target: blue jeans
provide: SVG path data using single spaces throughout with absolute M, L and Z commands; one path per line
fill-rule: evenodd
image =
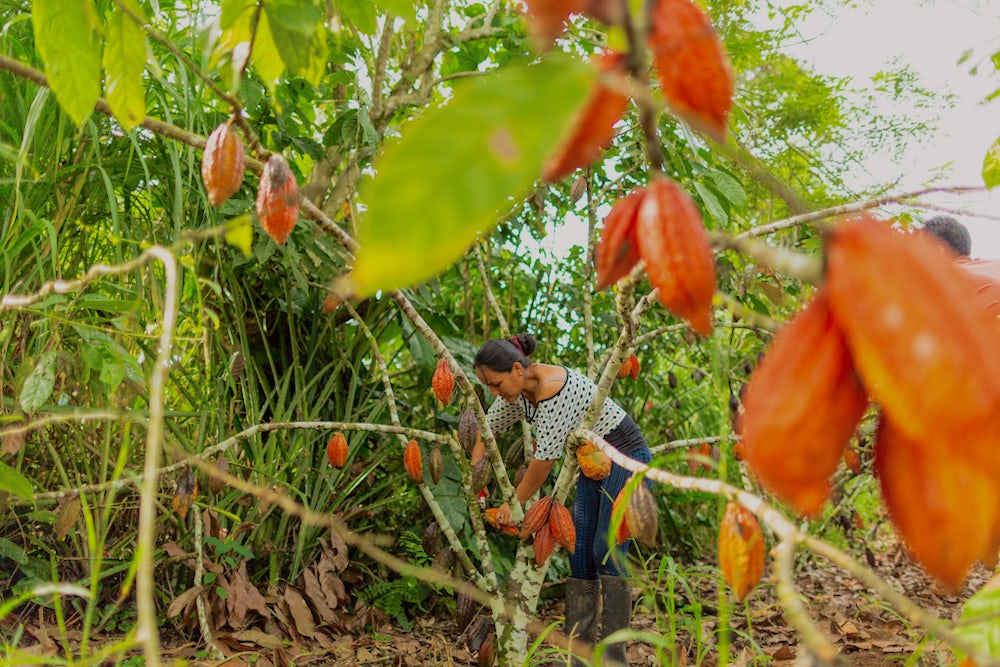
M 597 579 L 599 574 L 624 576 L 629 544 L 630 540 L 610 550 L 607 540 L 613 502 L 633 473 L 613 463 L 610 475 L 602 481 L 592 480 L 580 473 L 573 508 L 573 519 L 576 530 L 575 552 L 569 556 L 572 577 L 582 579 Z M 635 460 L 648 464 L 651 460 L 651 453 L 639 429 L 630 418 L 626 418 L 622 423 L 606 436 L 606 440 Z

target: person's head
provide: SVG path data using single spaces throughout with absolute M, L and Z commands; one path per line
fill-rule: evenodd
M 532 363 L 528 358 L 536 348 L 537 342 L 530 334 L 522 333 L 508 338 L 491 339 L 480 348 L 474 359 L 474 367 L 478 377 L 494 396 L 499 396 L 510 402 L 517 399 L 524 387 L 524 372 Z
M 937 216 L 925 221 L 922 229 L 943 242 L 960 257 L 968 257 L 971 252 L 971 236 L 966 226 L 950 216 Z

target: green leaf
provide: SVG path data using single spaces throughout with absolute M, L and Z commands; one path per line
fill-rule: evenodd
M 273 36 L 266 14 L 261 14 L 259 22 L 252 58 L 255 68 L 269 90 L 273 94 L 277 82 L 285 71 L 285 65 Z
M 37 48 L 44 63 L 44 69 L 49 84 L 61 106 L 76 124 L 82 124 L 89 116 L 101 94 L 101 49 L 99 29 L 100 24 L 93 0 L 33 0 L 32 15 Z
M 270 0 L 263 5 L 272 23 L 272 29 L 279 28 L 287 31 L 299 33 L 303 37 L 309 37 L 315 33 L 318 25 L 323 25 L 323 11 L 311 0 Z
M 375 3 L 383 12 L 397 16 L 411 22 L 416 18 L 416 4 L 407 0 L 375 0 Z
M 706 173 L 722 196 L 731 204 L 735 207 L 740 209 L 745 207 L 747 203 L 746 192 L 738 180 L 731 175 L 723 171 L 716 169 L 709 169 Z
M 998 138 L 988 150 L 985 156 L 983 165 L 982 174 L 985 184 L 987 188 L 993 188 L 1000 184 L 1000 138 Z
M 280 8 L 290 4 L 286 2 L 277 7 L 271 3 L 265 6 L 265 13 L 267 17 L 273 42 L 285 66 L 292 74 L 300 76 L 313 85 L 317 85 L 325 70 L 327 56 L 326 35 L 322 20 L 310 24 L 308 33 L 302 30 L 308 25 L 303 15 L 297 21 L 290 21 L 288 17 L 283 16 Z
M 30 501 L 33 497 L 33 488 L 31 482 L 18 471 L 0 461 L 0 490 L 6 490 L 14 495 Z
M 963 606 L 961 621 L 955 628 L 957 633 L 970 644 L 988 655 L 1000 655 L 1000 624 L 997 620 L 1000 615 L 1000 588 L 994 587 L 980 590 L 969 598 Z
M 145 93 L 142 78 L 148 52 L 144 30 L 125 11 L 117 10 L 112 13 L 108 28 L 108 32 L 104 53 L 105 87 L 107 100 L 113 114 L 125 130 L 131 130 L 143 120 L 146 114 Z M 124 4 L 132 13 L 145 19 L 142 7 L 134 0 L 125 0 Z
M 699 181 L 694 181 L 693 185 L 699 196 L 705 209 L 713 221 L 717 223 L 715 227 L 725 225 L 728 221 L 728 214 L 713 191 L 706 185 Z
M 21 408 L 28 413 L 34 412 L 48 400 L 54 388 L 55 380 L 55 367 L 56 357 L 55 353 L 47 353 L 40 357 L 33 370 L 23 384 L 19 398 Z
M 249 258 L 252 254 L 253 236 L 253 227 L 251 218 L 248 214 L 244 214 L 227 222 L 224 236 L 225 242 L 238 249 L 243 253 L 245 257 Z
M 566 131 L 570 117 L 583 101 L 594 80 L 593 69 L 578 61 L 558 56 L 530 66 L 513 66 L 459 88 L 450 103 L 429 112 L 403 129 L 402 139 L 388 148 L 376 167 L 378 173 L 362 193 L 369 212 L 359 223 L 360 250 L 356 258 L 351 287 L 361 295 L 418 283 L 438 273 L 464 254 L 479 233 L 488 230 L 528 192 L 546 160 Z
M 337 0 L 337 6 L 341 12 L 344 18 L 357 28 L 361 32 L 365 34 L 374 34 L 377 29 L 377 20 L 375 6 L 370 0 Z

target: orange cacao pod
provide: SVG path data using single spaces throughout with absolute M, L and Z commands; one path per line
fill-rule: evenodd
M 454 377 L 446 359 L 441 358 L 437 363 L 436 369 L 432 377 L 432 388 L 437 398 L 442 404 L 446 405 L 450 404 L 454 385 Z
M 405 470 L 411 477 L 415 481 L 419 483 L 423 480 L 423 466 L 421 450 L 416 440 L 410 440 L 404 449 L 403 457 Z
M 539 530 L 541 526 L 547 523 L 549 515 L 554 499 L 552 496 L 545 496 L 531 505 L 525 513 L 519 534 L 522 539 L 526 539 L 528 536 L 533 535 Z
M 733 457 L 738 461 L 743 461 L 745 458 L 745 447 L 741 439 L 735 443 L 732 450 Z
M 600 239 L 595 250 L 596 289 L 601 290 L 617 282 L 622 278 L 628 275 L 640 260 L 639 248 L 636 233 L 636 224 L 638 209 L 647 189 L 640 187 L 632 191 L 629 195 L 615 203 L 603 223 Z
M 832 316 L 826 290 L 817 290 L 811 302 L 780 330 L 749 380 L 739 425 L 747 462 L 763 484 L 801 513 L 813 516 L 819 512 L 830 491 L 829 479 L 835 471 L 867 404 L 867 396 L 856 375 L 844 337 Z
M 657 74 L 664 96 L 672 111 L 694 128 L 705 131 L 720 143 L 725 140 L 727 119 L 732 103 L 734 85 L 732 72 L 720 41 L 707 15 L 690 0 L 656 0 L 651 8 L 649 41 Z
M 497 518 L 498 508 L 493 508 L 489 508 L 484 511 L 484 518 L 490 525 L 498 529 L 502 532 L 509 535 L 518 535 L 519 533 L 517 526 L 508 525 L 500 526 L 497 522 Z
M 625 488 L 624 486 L 615 499 L 612 506 L 612 521 L 614 521 L 615 517 L 620 516 L 620 522 L 616 531 L 616 543 L 623 544 L 629 539 L 631 535 L 628 528 L 628 524 L 623 505 L 625 497 Z
M 587 166 L 599 157 L 602 150 L 612 142 L 615 123 L 622 118 L 629 99 L 627 95 L 610 87 L 603 80 L 598 80 L 586 101 L 573 120 L 571 130 L 543 167 L 542 181 L 555 182 L 570 174 L 578 168 Z M 591 62 L 602 76 L 624 75 L 626 62 L 625 54 L 609 51 L 594 55 Z
M 264 229 L 278 245 L 283 245 L 286 241 L 296 223 L 299 211 L 298 196 L 298 187 L 294 176 L 285 160 L 280 154 L 272 153 L 266 161 L 261 177 L 256 200 L 256 211 Z
M 554 549 L 555 541 L 549 523 L 544 523 L 534 535 L 533 547 L 535 554 L 535 561 L 538 566 L 544 564 Z
M 638 540 L 649 546 L 655 546 L 658 529 L 658 512 L 655 498 L 644 482 L 636 486 L 626 504 L 625 515 L 629 533 Z
M 712 330 L 712 300 L 714 295 L 716 279 L 712 248 L 699 211 L 691 199 L 675 183 L 664 177 L 657 175 L 650 184 L 638 210 L 636 232 L 640 254 L 646 265 L 646 272 L 651 284 L 658 289 L 660 301 L 674 314 L 687 321 L 693 330 L 702 336 L 707 336 Z
M 629 371 L 629 375 L 633 381 L 637 381 L 640 374 L 640 362 L 636 354 L 630 355 L 629 362 L 630 366 Z
M 434 484 L 438 484 L 442 476 L 444 464 L 440 446 L 436 445 L 432 450 L 429 459 L 429 469 L 432 481 Z
M 961 269 L 929 234 L 905 234 L 870 216 L 860 216 L 837 225 L 827 243 L 827 279 L 832 310 L 846 338 L 863 383 L 895 427 L 903 430 L 908 439 L 946 447 L 955 456 L 968 456 L 1000 475 L 1000 451 L 994 446 L 1000 434 L 1000 347 L 997 342 L 997 321 L 971 287 Z
M 875 469 L 889 514 L 911 554 L 929 574 L 950 589 L 957 590 L 963 582 L 970 567 L 978 560 L 995 559 L 1000 536 L 1000 488 L 992 471 L 965 457 L 953 454 L 953 443 L 919 441 L 909 438 L 888 415 L 883 414 L 877 432 L 875 448 Z
M 214 206 L 219 206 L 235 193 L 243 182 L 246 160 L 243 142 L 239 135 L 233 128 L 230 121 L 218 126 L 207 139 L 202 159 L 201 172 L 209 201 Z
M 862 464 L 860 455 L 856 448 L 848 447 L 844 453 L 844 462 L 846 467 L 852 472 L 859 475 L 862 471 Z
M 611 459 L 593 443 L 588 442 L 584 442 L 576 448 L 576 456 L 581 472 L 588 478 L 597 481 L 603 480 L 610 475 L 612 464 Z
M 718 547 L 720 564 L 724 577 L 732 588 L 738 601 L 743 601 L 761 579 L 763 573 L 765 552 L 763 538 L 759 524 L 755 516 L 744 506 L 728 501 L 720 527 Z
M 575 550 L 576 532 L 571 513 L 563 504 L 557 501 L 553 501 L 549 515 L 548 524 L 554 541 L 561 546 L 568 552 L 572 554 Z
M 467 454 L 471 453 L 473 448 L 479 437 L 479 423 L 475 410 L 468 408 L 462 412 L 459 419 L 458 434 L 458 438 L 459 442 Z
M 694 445 L 688 448 L 686 457 L 689 471 L 693 474 L 703 469 L 709 471 L 713 469 L 709 462 L 712 452 L 711 443 L 702 443 L 699 445 Z
M 344 467 L 346 463 L 348 452 L 348 444 L 346 438 L 343 433 L 337 432 L 330 439 L 327 446 L 327 454 L 330 465 L 339 469 Z

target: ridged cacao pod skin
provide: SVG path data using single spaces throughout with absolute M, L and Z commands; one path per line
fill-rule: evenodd
M 437 363 L 435 371 L 432 377 L 432 388 L 438 400 L 444 405 L 450 405 L 452 394 L 454 387 L 454 376 L 448 364 L 447 360 L 441 358 Z
M 640 483 L 635 488 L 628 500 L 625 511 L 625 517 L 628 527 L 628 531 L 634 538 L 651 547 L 656 545 L 656 537 L 658 530 L 658 512 L 655 499 L 645 483 Z
M 595 250 L 596 289 L 602 290 L 616 283 L 622 278 L 628 275 L 640 260 L 639 248 L 636 233 L 636 219 L 639 206 L 645 194 L 646 188 L 638 187 L 624 198 L 615 203 L 603 223 L 600 239 Z
M 517 470 L 513 481 L 513 485 L 515 488 L 519 485 L 527 471 L 527 466 L 523 464 Z
M 857 449 L 849 447 L 844 451 L 844 462 L 846 467 L 855 474 L 860 474 L 862 471 L 862 463 L 860 455 Z
M 693 201 L 674 183 L 667 178 L 658 176 L 652 180 L 637 212 L 636 232 L 640 254 L 646 265 L 646 272 L 650 282 L 658 291 L 660 300 L 672 313 L 688 322 L 692 329 L 701 336 L 708 336 L 712 329 L 712 302 L 715 290 L 716 276 L 712 248 L 700 214 Z
M 512 525 L 499 526 L 497 522 L 497 516 L 498 508 L 493 508 L 489 508 L 484 511 L 484 518 L 490 525 L 508 535 L 519 535 L 519 531 L 517 527 Z
M 540 566 L 544 564 L 551 554 L 556 544 L 549 525 L 546 521 L 538 530 L 534 535 L 533 549 L 534 547 L 536 565 Z
M 530 536 L 535 534 L 543 525 L 547 524 L 549 516 L 554 499 L 552 496 L 546 496 L 538 500 L 529 507 L 524 516 L 519 533 L 520 539 L 525 539 Z
M 340 469 L 344 467 L 346 463 L 348 452 L 348 444 L 346 438 L 342 433 L 338 432 L 333 434 L 327 445 L 327 454 L 329 463 L 334 467 Z
M 627 95 L 606 85 L 603 81 L 598 80 L 586 101 L 573 120 L 572 128 L 561 144 L 543 167 L 542 181 L 555 182 L 570 174 L 578 168 L 590 165 L 612 141 L 615 123 L 622 118 L 629 100 Z M 626 56 L 613 50 L 594 55 L 591 61 L 597 71 L 606 76 L 613 73 L 621 75 L 625 74 Z
M 468 408 L 462 412 L 459 419 L 458 434 L 458 439 L 466 454 L 470 454 L 479 437 L 479 424 L 477 415 L 474 409 Z
M 648 40 L 653 54 L 653 61 L 664 96 L 672 111 L 694 128 L 706 132 L 719 142 L 724 142 L 727 128 L 727 118 L 731 108 L 734 88 L 733 75 L 721 43 L 707 15 L 690 0 L 655 0 L 650 13 L 650 31 Z
M 472 467 L 471 476 L 471 485 L 473 494 L 478 494 L 481 490 L 485 488 L 492 476 L 492 467 L 487 457 L 484 457 Z
M 640 363 L 637 355 L 633 354 L 620 366 L 616 376 L 620 379 L 630 376 L 633 381 L 638 379 L 640 372 Z
M 285 160 L 280 154 L 272 153 L 265 163 L 261 177 L 256 200 L 256 208 L 262 227 L 278 245 L 284 245 L 296 223 L 299 211 L 298 196 L 298 187 L 294 176 Z
M 443 474 L 443 468 L 444 466 L 443 457 L 439 446 L 435 446 L 432 450 L 429 459 L 429 470 L 433 484 L 438 484 Z
M 832 310 L 847 339 L 856 366 L 865 386 L 896 428 L 903 430 L 908 439 L 947 444 L 953 455 L 970 457 L 1000 476 L 1000 452 L 995 445 L 1000 438 L 1000 347 L 997 342 L 997 322 L 956 263 L 928 233 L 905 234 L 870 216 L 860 216 L 838 224 L 830 234 L 827 245 L 827 279 Z
M 765 551 L 763 537 L 759 524 L 755 516 L 743 506 L 730 501 L 726 506 L 720 529 L 718 546 L 720 566 L 726 580 L 732 588 L 737 600 L 741 601 L 745 599 L 761 579 L 764 568 Z
M 548 523 L 553 540 L 571 554 L 575 552 L 576 532 L 571 513 L 564 505 L 557 501 L 553 500 L 549 514 Z
M 491 631 L 486 634 L 479 648 L 477 663 L 478 667 L 492 667 L 496 659 L 496 640 L 495 631 Z
M 996 558 L 1000 537 L 1000 486 L 992 472 L 968 457 L 955 455 L 952 442 L 929 442 L 910 439 L 884 414 L 876 434 L 875 469 L 889 514 L 913 557 L 940 583 L 954 591 L 960 588 L 969 569 L 976 560 L 991 561 Z
M 244 178 L 246 160 L 244 146 L 238 132 L 234 130 L 231 123 L 227 122 L 217 127 L 207 139 L 201 167 L 201 172 L 209 202 L 214 206 L 219 206 L 231 197 L 241 186 Z
M 844 336 L 833 317 L 827 292 L 820 288 L 811 302 L 780 330 L 750 377 L 738 426 L 746 459 L 755 474 L 766 487 L 802 514 L 813 516 L 819 513 L 830 492 L 829 478 L 833 475 L 867 405 L 867 395 L 856 374 Z
M 410 440 L 404 449 L 403 459 L 406 472 L 410 475 L 412 479 L 418 483 L 422 482 L 423 478 L 423 466 L 421 450 L 416 440 Z
M 422 546 L 426 555 L 434 557 L 438 552 L 440 547 L 441 535 L 440 525 L 436 521 L 432 521 L 426 528 L 422 537 Z
M 476 603 L 473 598 L 463 593 L 459 592 L 456 597 L 456 609 L 455 613 L 456 631 L 460 633 L 465 630 L 473 619 L 476 609 Z
M 609 457 L 594 444 L 589 442 L 584 442 L 576 448 L 576 457 L 582 474 L 588 478 L 597 481 L 607 478 L 611 474 L 612 463 Z

